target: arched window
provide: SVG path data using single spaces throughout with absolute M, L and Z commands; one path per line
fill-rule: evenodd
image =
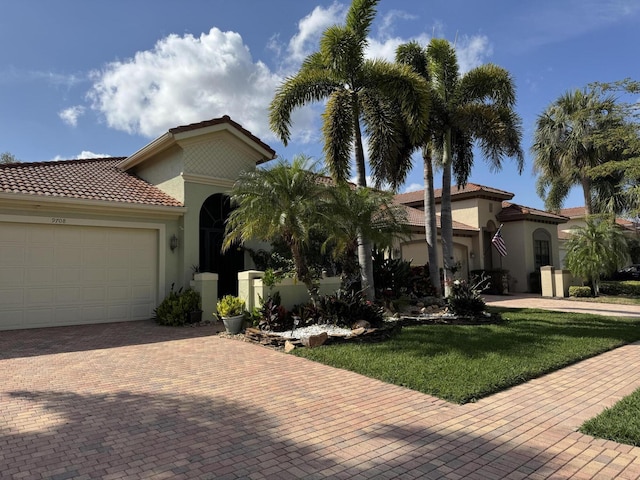
M 548 231 L 544 229 L 538 229 L 533 233 L 534 255 L 534 262 L 535 270 L 539 271 L 542 266 L 552 265 L 551 244 L 551 237 Z

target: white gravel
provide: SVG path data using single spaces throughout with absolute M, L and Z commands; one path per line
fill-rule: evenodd
M 351 329 L 338 327 L 331 325 L 312 325 L 314 326 L 303 327 L 281 332 L 269 332 L 270 334 L 292 339 L 300 339 L 305 338 L 325 332 L 329 335 L 346 337 L 351 335 L 352 331 Z

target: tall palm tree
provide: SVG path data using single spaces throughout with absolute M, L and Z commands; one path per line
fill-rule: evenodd
M 315 291 L 314 278 L 306 259 L 305 252 L 312 231 L 317 228 L 320 220 L 318 213 L 318 203 L 326 196 L 326 187 L 318 181 L 318 176 L 314 165 L 306 156 L 296 156 L 290 165 L 281 159 L 273 168 L 242 172 L 231 191 L 231 200 L 235 208 L 229 216 L 226 226 L 223 248 L 227 249 L 235 244 L 254 239 L 270 242 L 282 239 L 291 250 L 296 270 L 296 277 L 306 285 L 311 295 Z
M 544 199 L 546 208 L 558 211 L 574 185 L 582 185 L 586 214 L 593 214 L 594 189 L 603 188 L 607 190 L 610 186 L 602 179 L 601 185 L 595 184 L 589 174 L 589 169 L 598 166 L 608 159 L 611 149 L 597 139 L 606 138 L 607 130 L 617 128 L 621 125 L 622 119 L 616 112 L 614 97 L 601 97 L 596 93 L 583 90 L 576 90 L 563 94 L 544 111 L 537 119 L 532 150 L 535 156 L 534 163 L 534 170 L 539 176 L 537 182 L 538 194 Z
M 369 158 L 372 175 L 377 185 L 388 181 L 394 189 L 403 183 L 411 167 L 410 151 L 406 137 L 414 141 L 422 136 L 427 123 L 429 102 L 428 89 L 423 80 L 408 67 L 379 60 L 364 59 L 368 35 L 376 13 L 377 0 L 353 0 L 347 15 L 345 25 L 328 27 L 321 37 L 319 51 L 306 58 L 297 74 L 286 79 L 278 89 L 270 107 L 270 126 L 286 146 L 290 139 L 291 115 L 294 109 L 309 103 L 327 101 L 323 117 L 324 154 L 329 170 L 337 183 L 349 179 L 351 155 L 354 152 L 358 187 L 367 187 L 362 124 L 369 139 Z M 358 238 L 358 254 L 363 286 L 368 299 L 374 299 L 372 256 L 372 243 L 359 231 Z
M 610 274 L 625 265 L 629 258 L 627 242 L 622 231 L 611 218 L 603 218 L 589 217 L 584 227 L 575 227 L 571 229 L 571 235 L 567 243 L 567 253 L 565 259 L 566 266 L 573 274 L 586 280 L 591 284 L 595 296 L 599 295 L 600 274 Z
M 466 184 L 473 164 L 473 143 L 477 144 L 493 170 L 500 169 L 503 157 L 514 157 L 521 172 L 525 158 L 520 146 L 521 136 L 521 120 L 514 110 L 515 102 L 515 86 L 509 72 L 493 64 L 482 65 L 460 75 L 455 48 L 445 39 L 432 39 L 426 49 L 427 71 L 431 89 L 433 119 L 429 136 L 422 139 L 425 145 L 430 146 L 440 160 L 442 167 L 441 231 L 445 284 L 445 296 L 449 296 L 454 266 L 453 249 L 453 231 L 451 207 L 451 187 L 453 174 L 459 186 Z

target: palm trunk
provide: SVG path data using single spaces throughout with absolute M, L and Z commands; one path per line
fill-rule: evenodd
M 358 248 L 358 259 L 360 270 L 362 286 L 361 287 L 367 299 L 371 301 L 375 300 L 375 292 L 373 274 L 372 245 L 370 240 L 359 231 L 357 236 Z M 359 119 L 359 111 L 357 99 L 357 95 L 354 91 L 352 101 L 353 115 L 355 138 L 355 157 L 357 172 L 357 181 L 358 187 L 367 187 L 364 154 Z
M 581 178 L 582 189 L 583 187 L 583 193 L 585 205 L 585 216 L 589 216 L 593 213 L 592 209 L 591 186 L 591 181 L 586 175 Z
M 444 279 L 444 294 L 447 298 L 451 293 L 451 287 L 453 280 L 453 274 L 452 267 L 454 266 L 453 247 L 453 234 L 451 204 L 451 179 L 452 175 L 451 136 L 451 129 L 446 130 L 443 148 L 443 166 L 442 187 L 441 210 L 441 238 L 443 253 Z
M 313 305 L 317 305 L 318 294 L 318 290 L 307 265 L 305 258 L 300 249 L 300 246 L 293 241 L 290 246 L 296 270 L 296 276 L 298 280 L 304 283 L 307 288 L 309 294 Z
M 428 251 L 429 273 L 431 282 L 437 296 L 441 295 L 440 281 L 437 254 L 437 224 L 434 189 L 433 167 L 430 148 L 426 147 L 423 152 L 424 168 L 424 203 L 425 225 L 425 235 Z

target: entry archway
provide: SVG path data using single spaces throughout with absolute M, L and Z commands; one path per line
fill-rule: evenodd
M 199 266 L 201 272 L 210 272 L 218 274 L 218 298 L 228 294 L 238 295 L 238 272 L 244 270 L 244 252 L 239 248 L 234 247 L 222 254 L 222 246 L 226 221 L 231 211 L 230 199 L 228 195 L 220 194 L 214 194 L 207 198 L 200 210 L 200 221 Z

